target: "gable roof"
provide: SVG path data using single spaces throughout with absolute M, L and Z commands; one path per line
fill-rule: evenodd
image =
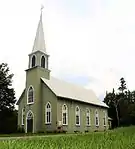
M 55 95 L 61 97 L 68 98 L 79 101 L 92 104 L 95 105 L 96 105 L 108 108 L 108 107 L 104 102 L 100 101 L 92 90 L 84 88 L 84 87 L 69 83 L 59 79 L 53 78 L 55 77 L 50 77 L 50 80 L 44 79 L 46 78 L 41 78 L 42 81 L 53 91 Z
M 17 99 L 16 105 L 19 105 L 21 99 L 25 92 L 25 89 L 24 89 L 21 95 L 18 100 Z

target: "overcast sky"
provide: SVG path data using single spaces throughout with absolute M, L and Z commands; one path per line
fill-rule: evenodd
M 25 72 L 24 70 L 28 68 L 28 54 L 31 53 L 35 36 L 40 14 L 40 8 L 42 3 L 45 7 L 43 11 L 43 18 L 46 47 L 47 51 L 50 56 L 49 66 L 51 70 L 51 75 L 71 82 L 83 85 L 85 87 L 93 89 L 98 97 L 102 100 L 106 90 L 111 91 L 113 87 L 118 89 L 119 78 L 124 77 L 127 82 L 129 89 L 135 89 L 135 0 L 11 0 L 0 1 L 0 63 L 5 62 L 9 65 L 11 72 L 14 73 L 13 84 L 15 88 L 17 98 L 19 97 L 25 86 Z

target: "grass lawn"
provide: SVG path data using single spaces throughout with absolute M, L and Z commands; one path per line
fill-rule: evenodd
M 71 135 L 60 135 L 54 136 L 54 135 L 46 137 L 38 137 L 26 138 L 25 137 L 20 139 L 10 140 L 0 141 L 0 149 L 135 149 L 135 126 L 130 127 L 120 128 L 111 131 L 105 132 L 98 132 L 85 134 Z

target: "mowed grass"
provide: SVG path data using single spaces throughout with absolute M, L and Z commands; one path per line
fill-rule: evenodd
M 45 137 L 41 137 L 25 138 L 25 137 L 20 139 L 10 140 L 0 141 L 0 149 L 135 149 L 135 127 L 133 126 L 131 127 L 119 128 L 111 131 L 105 132 L 98 132 L 85 134 L 69 135 L 68 134 L 64 135 L 59 135 L 53 136 L 55 135 Z

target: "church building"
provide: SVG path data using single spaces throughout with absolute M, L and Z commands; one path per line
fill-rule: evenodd
M 108 129 L 108 106 L 104 103 L 98 99 L 94 92 L 81 86 L 77 85 L 52 77 L 50 73 L 49 66 L 49 56 L 46 51 L 44 36 L 43 26 L 42 21 L 42 10 L 41 12 L 40 18 L 39 22 L 33 47 L 32 51 L 29 55 L 29 61 L 28 68 L 26 71 L 26 79 L 25 88 L 17 102 L 18 108 L 18 127 L 24 129 L 25 133 L 52 132 L 58 131 L 62 131 L 70 133 L 77 132 L 103 131 Z

